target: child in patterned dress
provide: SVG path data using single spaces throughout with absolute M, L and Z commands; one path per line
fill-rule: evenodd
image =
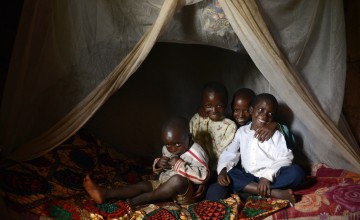
M 228 95 L 226 87 L 222 84 L 218 82 L 210 82 L 205 84 L 202 91 L 201 104 L 199 111 L 190 119 L 190 130 L 193 136 L 194 141 L 198 143 L 203 147 L 210 159 L 209 166 L 215 172 L 218 159 L 221 153 L 231 142 L 234 137 L 237 128 L 235 122 L 225 117 L 224 113 L 228 102 Z
M 209 167 L 211 171 L 211 176 L 206 185 L 200 185 L 199 189 L 199 194 L 207 188 L 207 184 L 215 183 L 217 179 L 216 167 L 218 159 L 223 149 L 231 143 L 236 131 L 236 123 L 225 117 L 224 113 L 228 102 L 228 95 L 226 87 L 222 84 L 218 82 L 210 82 L 205 84 L 202 91 L 201 103 L 200 108 L 196 114 L 190 119 L 190 130 L 193 136 L 194 141 L 198 143 L 202 146 L 209 157 Z

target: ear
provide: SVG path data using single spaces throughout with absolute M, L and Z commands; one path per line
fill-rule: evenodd
M 254 109 L 253 108 L 251 105 L 249 108 L 249 113 L 252 114 Z

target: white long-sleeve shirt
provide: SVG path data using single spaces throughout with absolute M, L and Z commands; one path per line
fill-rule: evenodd
M 254 137 L 255 130 L 251 130 L 251 124 L 240 127 L 237 131 L 233 140 L 223 152 L 220 156 L 217 168 L 218 175 L 225 166 L 228 173 L 239 161 L 241 156 L 241 164 L 245 171 L 254 175 L 260 178 L 263 177 L 271 181 L 272 181 L 281 167 L 292 165 L 293 155 L 292 151 L 287 148 L 284 136 L 278 131 L 275 132 L 273 136 L 269 140 L 262 143 Z
M 153 164 L 153 171 L 156 173 L 160 173 L 159 179 L 160 183 L 165 183 L 172 175 L 178 174 L 187 178 L 192 182 L 196 184 L 203 184 L 208 179 L 210 174 L 208 166 L 208 157 L 204 150 L 203 150 L 201 146 L 196 143 L 194 143 L 188 150 L 181 155 L 179 160 L 173 165 L 171 170 L 157 169 L 156 164 L 160 158 L 156 158 Z M 173 155 L 169 152 L 165 146 L 162 149 L 163 156 L 172 157 Z

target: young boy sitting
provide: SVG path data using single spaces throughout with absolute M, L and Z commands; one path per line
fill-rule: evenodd
M 230 145 L 224 150 L 220 156 L 217 168 L 219 175 L 217 181 L 217 187 L 228 187 L 234 192 L 244 192 L 259 195 L 263 197 L 273 197 L 288 200 L 293 204 L 296 200 L 292 189 L 298 186 L 303 182 L 305 175 L 304 171 L 297 165 L 292 165 L 293 156 L 292 151 L 287 148 L 284 136 L 279 131 L 275 131 L 274 135 L 267 141 L 261 142 L 254 136 L 256 130 L 271 122 L 275 116 L 278 105 L 276 98 L 270 94 L 264 93 L 255 97 L 249 110 L 251 116 L 252 122 L 239 128 L 236 133 L 234 139 Z M 217 188 L 215 184 L 209 188 L 208 193 L 217 195 Z M 218 198 L 219 199 L 225 195 L 220 194 Z M 239 160 L 242 163 L 238 164 Z
M 100 204 L 111 199 L 127 199 L 129 204 L 133 206 L 150 203 L 151 202 L 173 199 L 180 204 L 189 204 L 197 201 L 201 196 L 194 196 L 198 186 L 206 181 L 209 177 L 208 158 L 202 147 L 193 141 L 189 129 L 189 123 L 185 118 L 179 117 L 172 117 L 163 125 L 162 132 L 162 138 L 164 145 L 162 149 L 162 157 L 155 159 L 153 166 L 154 172 L 160 174 L 159 180 L 151 181 L 143 181 L 132 185 L 128 185 L 115 189 L 102 188 L 92 181 L 90 177 L 86 176 L 84 180 L 84 187 L 88 193 L 96 203 Z
M 193 116 L 190 121 L 190 130 L 193 136 L 194 141 L 200 144 L 204 148 L 210 159 L 209 166 L 215 172 L 218 159 L 221 153 L 231 142 L 234 137 L 237 128 L 234 122 L 224 116 L 225 111 L 228 101 L 228 95 L 226 87 L 222 84 L 218 82 L 210 82 L 205 84 L 202 91 L 201 102 L 201 106 L 198 113 Z
M 240 127 L 249 123 L 250 123 L 251 119 L 249 111 L 250 106 L 252 101 L 256 95 L 255 95 L 254 91 L 248 88 L 241 88 L 236 91 L 233 96 L 233 99 L 231 104 L 232 108 L 232 114 L 235 121 L 238 127 Z M 286 141 L 287 147 L 290 149 L 294 149 L 295 143 L 295 139 L 287 126 L 283 124 L 280 124 L 274 121 L 273 121 L 260 128 L 255 131 L 255 137 L 261 142 L 269 139 L 272 137 L 276 130 L 280 131 L 284 136 Z

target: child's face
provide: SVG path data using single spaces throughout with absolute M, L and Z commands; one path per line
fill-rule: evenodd
M 250 106 L 250 101 L 243 97 L 235 97 L 233 104 L 233 117 L 238 125 L 241 126 L 245 125 L 250 118 L 250 114 L 249 110 Z
M 255 130 L 271 122 L 272 122 L 273 118 L 274 117 L 276 112 L 276 108 L 270 101 L 266 100 L 259 100 L 255 105 L 254 107 L 250 107 L 250 111 L 252 119 L 252 124 L 251 129 L 254 130 Z
M 190 134 L 185 134 L 179 131 L 180 130 L 173 129 L 175 130 L 170 130 L 163 132 L 162 137 L 163 142 L 169 152 L 175 155 L 179 156 L 181 155 L 189 149 L 190 145 Z
M 213 121 L 219 121 L 223 119 L 225 109 L 226 105 L 224 102 L 222 94 L 217 93 L 213 92 L 208 92 L 204 94 L 202 101 L 202 105 L 208 117 Z

